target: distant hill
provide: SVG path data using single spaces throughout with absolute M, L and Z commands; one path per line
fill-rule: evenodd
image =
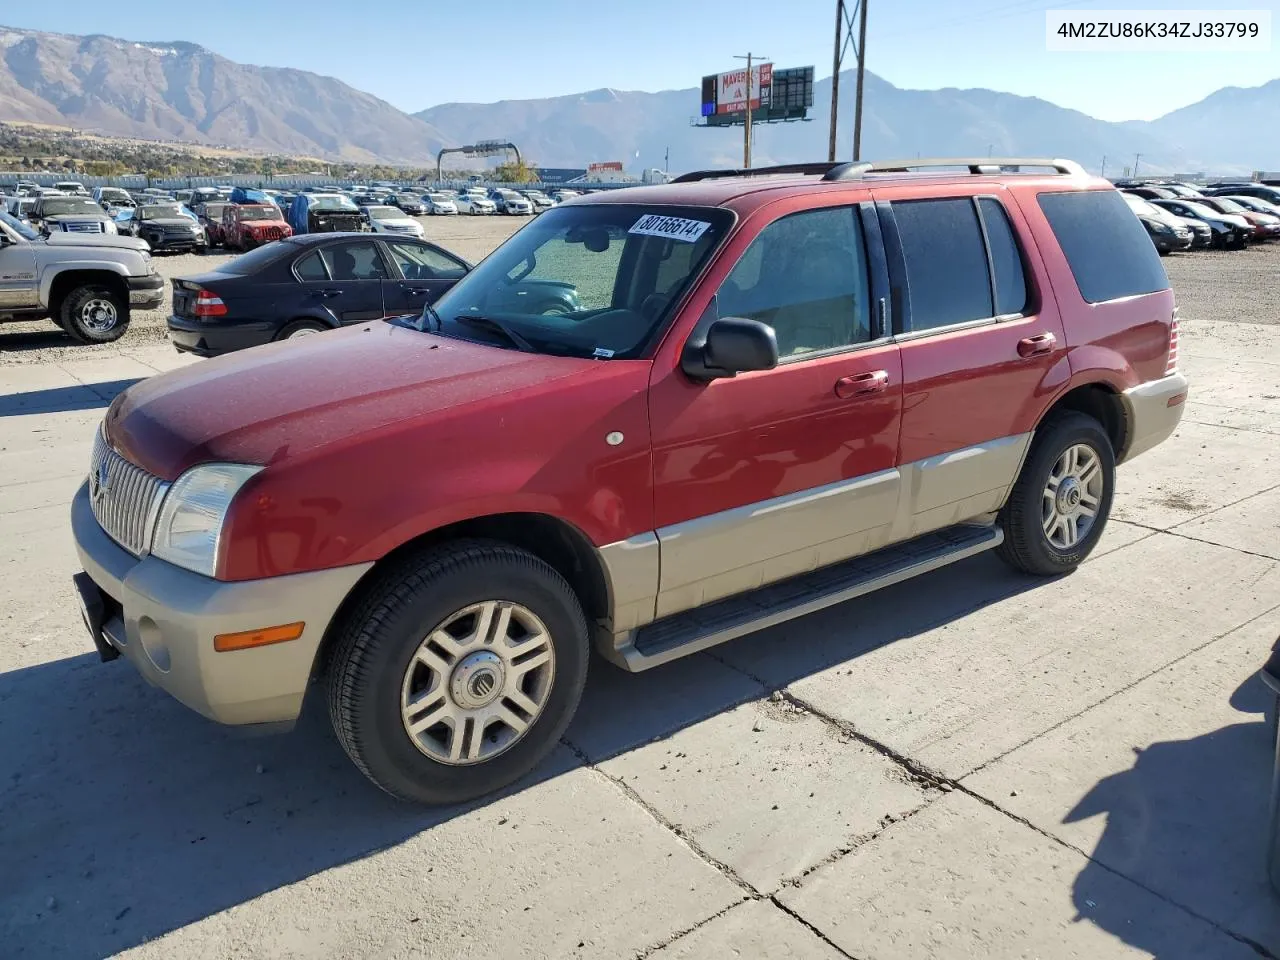
M 1217 91 L 1199 102 L 1176 110 L 1152 122 L 1137 125 L 1169 141 L 1204 143 L 1207 150 L 1210 144 L 1217 155 L 1252 161 L 1243 172 L 1255 170 L 1280 170 L 1280 78 L 1258 87 L 1250 88 L 1228 87 Z
M 695 88 L 649 93 L 602 89 L 555 98 L 442 104 L 412 116 L 335 79 L 303 71 L 238 64 L 190 42 L 141 43 L 100 36 L 83 37 L 0 27 L 0 120 L 52 124 L 108 135 L 226 146 L 231 149 L 372 163 L 431 164 L 439 148 L 495 138 L 514 140 L 528 159 L 547 166 L 579 167 L 593 161 L 621 160 L 629 170 L 664 166 L 669 149 L 671 171 L 742 163 L 741 129 L 711 130 L 690 126 L 700 98 Z M 982 89 L 908 90 L 868 73 L 863 128 L 863 156 L 1046 154 L 1074 158 L 1096 172 L 1106 157 L 1108 173 L 1120 173 L 1140 152 L 1142 171 L 1246 173 L 1254 169 L 1280 169 L 1280 80 L 1252 89 L 1228 88 L 1152 122 L 1108 123 L 1039 99 Z M 831 80 L 817 82 L 811 121 L 759 127 L 753 156 L 757 164 L 826 158 Z M 851 156 L 854 75 L 842 74 L 840 157 Z
M 1227 166 L 1248 167 L 1254 152 L 1244 143 L 1232 153 L 1190 131 L 1170 138 L 1152 126 L 1108 123 L 1039 99 L 980 89 L 907 90 L 867 73 L 864 101 L 863 156 L 893 158 L 935 155 L 1048 155 L 1075 158 L 1096 172 L 1106 156 L 1108 172 L 1118 172 L 1140 152 L 1143 171 L 1191 171 L 1208 164 L 1224 172 Z M 669 147 L 672 170 L 742 164 L 742 131 L 690 127 L 690 118 L 697 113 L 699 90 L 692 88 L 656 93 L 628 92 L 606 89 L 562 97 L 485 104 L 449 103 L 415 114 L 452 140 L 464 143 L 495 137 L 510 138 L 539 163 L 556 165 L 620 159 L 630 168 L 662 167 Z M 826 159 L 831 81 L 816 82 L 813 121 L 761 126 L 755 136 L 754 163 Z M 851 157 L 854 73 L 841 75 L 840 157 Z
M 376 160 L 424 162 L 445 143 L 431 126 L 335 79 L 297 70 L 241 65 L 191 43 L 137 43 L 100 36 L 81 37 L 0 27 L 0 119 L 76 126 L 103 134 L 214 144 L 281 154 L 298 154 L 365 162 Z

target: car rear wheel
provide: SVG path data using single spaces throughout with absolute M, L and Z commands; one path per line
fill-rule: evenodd
M 1093 418 L 1075 411 L 1054 416 L 1038 428 L 1027 459 L 999 518 L 1005 537 L 997 553 L 1010 565 L 1023 572 L 1045 576 L 1068 573 L 1084 561 L 1100 539 L 1110 513 L 1114 489 L 1115 459 L 1110 440 L 1102 425 Z
M 283 340 L 308 336 L 325 331 L 328 327 L 318 321 L 302 320 L 288 325 L 277 335 L 276 340 Z
M 349 757 L 379 787 L 400 799 L 431 804 L 461 802 L 501 789 L 532 769 L 557 742 L 577 707 L 585 681 L 589 652 L 587 624 L 572 588 L 555 570 L 528 552 L 494 541 L 473 540 L 431 548 L 387 570 L 371 587 L 341 627 L 328 676 L 329 707 L 334 729 Z
M 67 293 L 59 306 L 57 320 L 60 326 L 74 339 L 82 343 L 89 344 L 112 342 L 120 338 L 128 328 L 129 316 L 128 307 L 119 293 L 105 286 L 88 284 L 73 289 Z

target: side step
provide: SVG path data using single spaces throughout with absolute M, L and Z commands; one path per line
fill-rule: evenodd
M 997 527 L 959 525 L 894 546 L 659 620 L 638 629 L 617 651 L 629 671 L 641 671 L 736 638 L 835 605 L 950 564 L 998 546 L 1003 540 L 1003 532 Z

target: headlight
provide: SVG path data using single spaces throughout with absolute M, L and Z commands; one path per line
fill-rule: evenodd
M 191 468 L 175 481 L 165 497 L 160 510 L 153 539 L 151 552 L 156 556 L 181 567 L 210 577 L 214 576 L 220 538 L 227 513 L 235 497 L 245 482 L 262 470 L 261 466 L 234 464 L 206 464 Z

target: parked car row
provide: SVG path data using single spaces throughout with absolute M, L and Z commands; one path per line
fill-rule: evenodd
M 1209 247 L 1219 249 L 1243 249 L 1250 244 L 1280 237 L 1280 187 L 1248 182 L 1218 182 L 1202 186 L 1176 181 L 1117 181 L 1116 185 L 1145 228 L 1161 256 L 1176 251 Z

